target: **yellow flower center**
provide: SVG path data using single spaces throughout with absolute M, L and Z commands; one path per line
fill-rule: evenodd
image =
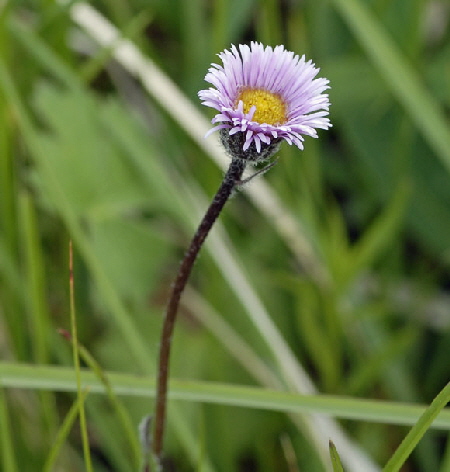
M 256 110 L 251 121 L 255 121 L 261 124 L 279 125 L 285 123 L 287 120 L 286 106 L 280 95 L 261 89 L 245 88 L 239 95 L 236 100 L 237 105 L 241 99 L 243 103 L 244 113 L 249 113 L 250 109 L 255 106 Z

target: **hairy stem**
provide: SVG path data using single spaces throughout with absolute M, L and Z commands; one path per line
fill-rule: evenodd
M 181 263 L 177 276 L 173 284 L 165 315 L 160 342 L 158 377 L 154 422 L 154 430 L 152 440 L 152 450 L 156 461 L 160 464 L 163 442 L 166 412 L 168 376 L 169 372 L 171 341 L 177 315 L 180 298 L 185 287 L 197 256 L 209 232 L 231 194 L 235 187 L 241 182 L 241 178 L 246 165 L 246 161 L 239 159 L 233 159 L 227 172 L 212 202 L 202 220 Z

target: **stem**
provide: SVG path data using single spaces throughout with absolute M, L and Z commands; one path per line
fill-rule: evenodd
M 79 411 L 80 425 L 83 449 L 85 465 L 88 472 L 93 472 L 92 460 L 91 458 L 87 428 L 86 416 L 84 403 L 81 399 L 86 396 L 86 392 L 83 392 L 82 388 L 80 364 L 79 349 L 77 329 L 77 324 L 75 303 L 74 280 L 73 250 L 72 245 L 72 240 L 69 240 L 69 304 L 71 332 L 71 336 L 73 340 L 73 357 L 77 388 L 77 398 L 80 403 L 79 406 Z
M 246 165 L 246 161 L 239 159 L 233 159 L 220 187 L 202 220 L 181 263 L 177 276 L 173 285 L 166 311 L 162 330 L 159 355 L 158 378 L 154 422 L 155 426 L 152 441 L 152 450 L 156 461 L 160 463 L 163 441 L 166 411 L 168 378 L 170 358 L 171 340 L 175 324 L 180 298 L 185 287 L 197 256 L 209 232 L 235 187 L 239 184 Z

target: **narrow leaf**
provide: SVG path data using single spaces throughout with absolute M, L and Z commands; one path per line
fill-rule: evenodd
M 399 471 L 415 447 L 430 427 L 437 416 L 450 400 L 450 383 L 448 383 L 440 393 L 435 398 L 429 407 L 425 411 L 404 439 L 384 468 L 382 472 L 395 472 Z
M 329 448 L 330 454 L 333 470 L 333 472 L 344 472 L 344 471 L 338 452 L 334 444 L 330 439 L 329 444 Z

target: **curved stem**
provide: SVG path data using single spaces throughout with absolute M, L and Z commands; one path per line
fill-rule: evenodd
M 209 232 L 231 194 L 235 187 L 241 182 L 241 178 L 246 165 L 246 161 L 239 159 L 233 159 L 227 172 L 212 202 L 202 220 L 181 263 L 177 276 L 173 284 L 164 319 L 161 337 L 159 356 L 158 377 L 154 420 L 155 424 L 152 441 L 152 450 L 156 461 L 160 463 L 163 441 L 165 423 L 167 396 L 167 388 L 170 358 L 171 340 L 175 324 L 180 298 L 185 287 L 197 256 Z

